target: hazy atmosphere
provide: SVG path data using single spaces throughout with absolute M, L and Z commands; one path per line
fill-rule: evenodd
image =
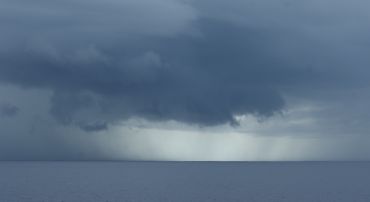
M 237 161 L 336 160 L 370 160 L 370 56 L 370 2 L 363 0 L 232 0 L 66 0 L 62 1 L 50 0 L 0 0 L 0 160 L 206 160 Z

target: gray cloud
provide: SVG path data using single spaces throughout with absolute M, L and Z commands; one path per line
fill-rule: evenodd
M 79 127 L 83 130 L 87 132 L 95 132 L 105 130 L 109 129 L 108 128 L 108 124 L 104 122 L 95 122 L 93 123 L 79 123 Z
M 11 117 L 16 116 L 19 111 L 19 108 L 17 106 L 7 103 L 5 103 L 1 104 L 0 102 L 0 115 L 6 117 Z

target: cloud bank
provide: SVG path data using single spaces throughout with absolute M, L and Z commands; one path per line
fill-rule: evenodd
M 370 16 L 366 9 L 368 3 L 360 0 L 288 1 L 243 1 L 203 0 L 199 1 L 185 0 L 113 0 L 103 1 L 69 0 L 61 2 L 38 0 L 31 2 L 19 0 L 1 0 L 0 17 L 0 85 L 4 87 L 0 108 L 1 121 L 22 120 L 25 134 L 35 130 L 41 133 L 52 133 L 53 128 L 79 128 L 79 133 L 103 133 L 113 127 L 134 119 L 143 119 L 158 125 L 173 121 L 177 123 L 199 127 L 218 127 L 239 126 L 229 130 L 248 131 L 248 124 L 243 117 L 251 116 L 264 121 L 254 132 L 263 134 L 280 136 L 303 133 L 316 135 L 337 134 L 365 134 L 370 133 L 367 101 L 370 96 L 368 92 L 370 85 L 368 79 L 370 60 L 368 56 L 370 49 L 368 35 L 370 31 L 367 25 Z M 36 92 L 31 97 L 43 96 L 42 106 L 36 98 L 31 104 L 41 106 L 36 110 L 19 108 L 25 101 L 15 97 L 12 101 L 6 98 L 17 94 L 14 89 Z M 43 132 L 43 124 L 31 127 L 24 117 L 32 118 L 31 114 L 38 114 L 37 110 L 45 111 L 48 115 L 43 122 L 54 123 Z M 315 120 L 297 123 L 291 120 L 289 113 L 297 106 L 315 110 L 292 115 L 299 120 Z M 11 134 L 16 132 L 9 127 L 0 132 Z

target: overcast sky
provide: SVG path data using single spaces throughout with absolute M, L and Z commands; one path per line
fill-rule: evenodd
M 370 21 L 369 2 L 364 0 L 232 0 L 67 0 L 63 1 L 49 0 L 0 0 L 0 159 L 5 160 L 267 160 L 370 160 L 370 56 Z

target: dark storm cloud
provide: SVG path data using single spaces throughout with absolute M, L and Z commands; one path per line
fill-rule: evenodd
M 97 108 L 96 116 L 99 121 L 111 121 L 138 116 L 153 120 L 173 120 L 204 125 L 210 125 L 228 123 L 235 124 L 234 116 L 251 113 L 256 115 L 269 116 L 285 107 L 284 102 L 278 88 L 287 85 L 296 85 L 303 81 L 309 81 L 313 75 L 309 69 L 296 67 L 279 60 L 265 50 L 269 45 L 272 37 L 262 31 L 248 29 L 225 23 L 203 19 L 199 21 L 197 25 L 203 36 L 192 36 L 160 37 L 144 38 L 143 42 L 136 44 L 117 44 L 113 49 L 101 50 L 96 47 L 90 47 L 70 53 L 63 53 L 56 59 L 44 54 L 37 53 L 30 51 L 16 51 L 1 56 L 2 66 L 0 73 L 0 77 L 2 81 L 21 85 L 25 87 L 46 88 L 54 91 L 51 113 L 63 123 L 82 122 L 85 117 L 80 117 L 82 120 L 75 120 L 79 111 L 92 106 Z M 95 127 L 82 127 L 88 130 Z
M 62 124 L 74 124 L 87 131 L 104 130 L 110 123 L 135 117 L 139 117 L 154 121 L 171 120 L 200 125 L 236 124 L 235 115 L 250 114 L 262 117 L 268 117 L 284 109 L 283 93 L 304 94 L 311 87 L 321 89 L 331 85 L 335 86 L 339 85 L 337 81 L 346 71 L 342 66 L 340 56 L 344 54 L 333 49 L 325 49 L 320 40 L 315 40 L 299 33 L 300 29 L 299 22 L 282 13 L 285 9 L 291 15 L 291 6 L 272 4 L 272 8 L 278 8 L 276 12 L 257 14 L 251 9 L 271 8 L 257 3 L 246 4 L 240 1 L 236 1 L 225 6 L 222 1 L 216 1 L 216 6 L 207 1 L 191 2 L 157 0 L 151 3 L 147 0 L 118 2 L 111 0 L 104 5 L 95 0 L 91 2 L 79 1 L 56 4 L 42 1 L 32 5 L 24 4 L 20 1 L 5 1 L 2 22 L 5 26 L 2 41 L 6 42 L 7 48 L 1 49 L 0 62 L 0 81 L 25 87 L 47 89 L 53 91 L 50 113 Z M 304 25 L 314 23 L 313 19 L 297 14 L 299 18 L 306 19 Z M 8 9 L 19 12 L 18 18 L 12 18 Z M 245 15 L 238 9 L 238 5 L 251 12 Z M 272 25 L 268 19 L 276 17 L 277 25 Z M 295 9 L 303 9 L 300 3 Z M 174 12 L 166 13 L 171 9 L 178 12 Z M 71 15 L 66 14 L 71 9 Z
M 0 116 L 7 117 L 11 117 L 16 116 L 19 111 L 19 108 L 17 106 L 7 103 L 3 103 L 1 104 L 0 102 Z

